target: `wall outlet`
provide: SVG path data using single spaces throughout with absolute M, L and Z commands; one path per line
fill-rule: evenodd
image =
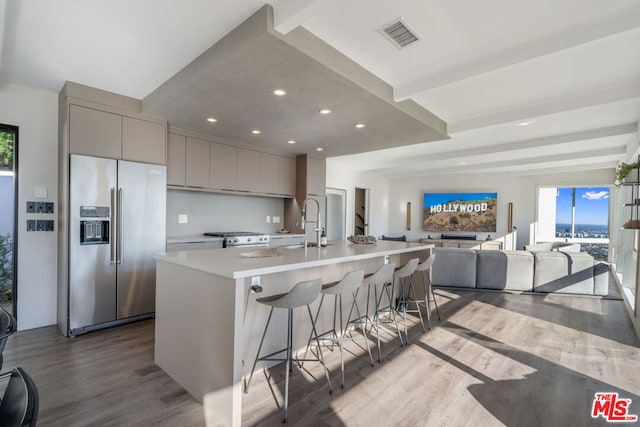
M 36 213 L 36 202 L 32 201 L 27 201 L 26 212 L 27 213 Z
M 251 286 L 260 286 L 261 282 L 261 276 L 255 276 L 251 277 Z
M 46 207 L 46 203 L 44 202 L 36 202 L 36 213 L 45 213 Z
M 179 214 L 178 217 L 178 223 L 180 224 L 184 224 L 188 223 L 188 215 L 186 214 Z
M 54 203 L 52 202 L 46 202 L 45 205 L 45 213 L 49 214 L 53 214 L 54 212 Z
M 36 231 L 36 220 L 27 220 L 27 231 Z
M 266 216 L 266 223 L 271 223 L 271 218 L 270 216 Z
M 271 221 L 275 224 L 279 224 L 281 220 L 279 216 L 273 216 L 273 221 Z
M 45 220 L 41 222 L 44 222 L 44 231 L 54 231 L 54 221 L 52 220 Z

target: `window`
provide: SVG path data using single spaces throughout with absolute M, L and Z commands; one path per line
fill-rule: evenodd
M 581 250 L 590 254 L 596 259 L 606 261 L 608 257 L 609 233 L 609 187 L 571 187 L 541 186 L 538 191 L 538 214 L 536 232 L 536 242 L 553 241 L 563 241 L 581 244 Z

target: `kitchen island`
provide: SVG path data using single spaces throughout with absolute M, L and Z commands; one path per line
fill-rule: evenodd
M 155 362 L 195 398 L 203 403 L 207 424 L 240 426 L 241 422 L 242 378 L 251 368 L 268 314 L 269 308 L 256 302 L 256 297 L 288 292 L 295 283 L 305 280 L 321 278 L 324 284 L 340 280 L 346 272 L 363 268 L 366 274 L 373 273 L 386 261 L 399 265 L 418 255 L 423 262 L 433 245 L 429 244 L 383 241 L 367 245 L 359 245 L 344 241 L 331 241 L 327 247 L 315 248 L 280 249 L 276 257 L 246 258 L 240 255 L 259 248 L 233 248 L 175 252 L 156 255 L 157 265 L 155 347 Z M 286 341 L 286 310 L 276 310 L 263 350 L 269 352 L 283 348 Z M 310 330 L 307 314 L 304 310 L 296 310 L 294 322 L 298 326 L 294 331 L 294 347 L 301 348 L 305 346 Z M 332 317 L 332 304 L 326 304 L 318 320 L 318 332 L 328 330 Z M 366 305 L 366 289 L 360 293 L 359 303 L 362 310 Z M 258 293 L 252 292 L 252 285 L 259 285 L 262 291 Z M 350 308 L 345 297 L 345 309 Z

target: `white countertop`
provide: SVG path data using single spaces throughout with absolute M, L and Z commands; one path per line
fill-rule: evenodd
M 347 241 L 330 241 L 329 246 L 320 248 L 312 248 L 283 249 L 282 254 L 274 257 L 254 258 L 244 258 L 240 254 L 246 252 L 250 252 L 258 248 L 238 248 L 212 249 L 193 251 L 183 251 L 155 254 L 156 259 L 225 277 L 235 279 L 333 264 L 337 262 L 345 262 L 363 260 L 388 255 L 393 255 L 421 250 L 431 249 L 435 246 L 431 244 L 388 241 L 379 241 L 375 244 L 353 244 Z

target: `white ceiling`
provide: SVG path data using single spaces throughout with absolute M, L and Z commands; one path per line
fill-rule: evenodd
M 340 157 L 335 161 L 348 161 L 353 169 L 379 171 L 391 177 L 472 171 L 531 174 L 613 167 L 637 152 L 640 139 L 637 132 L 640 115 L 640 0 L 489 0 L 479 1 L 401 0 L 279 0 L 273 1 L 276 29 L 284 34 L 300 25 L 392 86 L 396 101 L 411 99 L 447 122 L 451 139 Z M 1 0 L 0 5 L 0 85 L 13 83 L 57 93 L 68 80 L 143 99 L 264 5 L 263 1 L 203 0 Z M 399 17 L 420 36 L 419 42 L 399 50 L 378 33 L 380 27 Z

